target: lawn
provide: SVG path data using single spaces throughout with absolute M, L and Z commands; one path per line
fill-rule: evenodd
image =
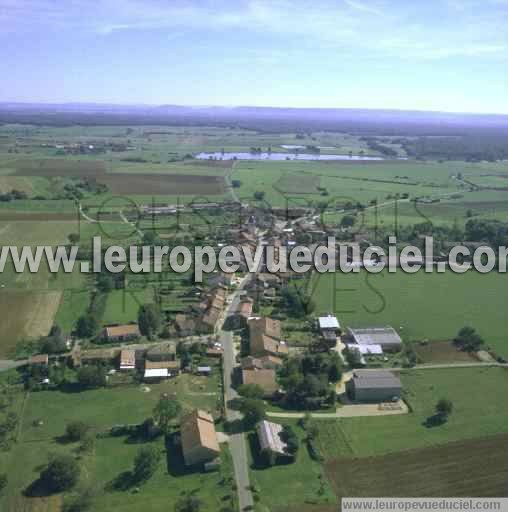
M 335 312 L 343 326 L 392 325 L 406 341 L 427 339 L 441 341 L 453 338 L 460 328 L 466 325 L 474 326 L 484 338 L 487 345 L 503 356 L 508 357 L 508 345 L 505 334 L 505 313 L 503 305 L 508 298 L 508 289 L 505 282 L 506 274 L 468 272 L 464 274 L 454 274 L 451 270 L 441 274 L 420 272 L 408 275 L 399 269 L 391 274 L 386 271 L 376 274 L 365 272 L 345 274 L 315 274 L 312 286 L 312 295 L 316 305 L 316 313 Z
M 154 288 L 150 285 L 143 289 L 112 290 L 107 295 L 106 305 L 102 320 L 105 325 L 112 324 L 117 324 L 133 322 L 137 322 L 139 309 L 141 305 L 154 302 Z
M 261 503 L 269 510 L 274 510 L 292 505 L 313 504 L 336 504 L 336 499 L 325 475 L 321 464 L 311 459 L 303 439 L 305 434 L 295 421 L 287 420 L 285 424 L 290 424 L 300 440 L 300 446 L 295 463 L 275 466 L 267 468 L 261 468 L 257 466 L 255 453 L 257 449 L 255 434 L 251 434 L 249 440 L 251 457 L 250 462 L 250 471 L 251 485 L 255 486 L 261 499 Z
M 11 408 L 17 412 L 21 418 L 18 441 L 9 452 L 0 452 L 0 472 L 9 470 L 9 482 L 5 497 L 0 499 L 0 510 L 4 504 L 7 510 L 59 510 L 60 497 L 45 499 L 25 499 L 21 492 L 36 479 L 41 466 L 47 461 L 49 454 L 57 452 L 74 453 L 76 445 L 63 443 L 58 439 L 64 434 L 66 423 L 78 420 L 86 422 L 94 428 L 95 432 L 106 432 L 112 425 L 140 423 L 150 416 L 154 407 L 162 393 L 176 393 L 185 409 L 198 407 L 213 411 L 217 404 L 219 371 L 213 377 L 199 377 L 186 374 L 160 384 L 122 386 L 78 392 L 71 387 L 64 391 L 45 391 L 26 394 L 18 387 Z M 96 486 L 99 492 L 95 510 L 138 511 L 149 505 L 150 510 L 161 511 L 172 510 L 175 502 L 183 491 L 194 491 L 204 503 L 205 509 L 217 510 L 222 503 L 224 496 L 236 497 L 231 487 L 232 477 L 231 459 L 226 447 L 223 451 L 221 468 L 219 472 L 209 474 L 183 472 L 177 449 L 171 446 L 167 457 L 162 437 L 154 441 L 163 454 L 158 470 L 151 481 L 141 488 L 141 492 L 108 490 L 108 485 L 122 473 L 132 468 L 133 460 L 141 444 L 125 437 L 106 437 L 97 439 L 94 455 L 81 458 L 82 480 Z
M 138 422 L 149 416 L 162 388 L 147 394 L 138 389 L 98 390 L 77 394 L 69 394 L 67 398 L 57 392 L 33 394 L 27 400 L 20 439 L 10 452 L 0 455 L 0 471 L 9 468 L 9 483 L 3 503 L 11 510 L 43 510 L 50 502 L 55 507 L 47 510 L 60 510 L 57 506 L 60 500 L 58 496 L 49 499 L 25 499 L 20 492 L 36 479 L 41 466 L 47 461 L 49 454 L 57 452 L 73 453 L 76 446 L 58 442 L 57 437 L 63 435 L 66 423 L 72 420 L 83 420 L 99 428 L 121 423 Z M 110 489 L 113 480 L 132 468 L 134 458 L 141 444 L 122 437 L 105 437 L 97 440 L 94 456 L 81 457 L 82 481 L 95 486 L 99 492 L 94 510 L 140 511 L 148 506 L 150 510 L 161 511 L 172 510 L 175 502 L 183 492 L 193 492 L 203 501 L 205 509 L 214 510 L 219 508 L 225 496 L 236 498 L 231 487 L 232 464 L 226 447 L 221 454 L 222 463 L 219 472 L 207 474 L 199 472 L 190 473 L 183 471 L 178 449 L 170 445 L 167 454 L 162 438 L 153 442 L 161 450 L 162 458 L 154 477 L 137 492 L 132 489 L 122 491 Z M 42 426 L 33 427 L 34 420 L 42 421 Z
M 350 418 L 331 421 L 325 420 L 316 423 L 320 429 L 318 440 L 322 452 L 328 460 L 348 456 L 362 457 L 402 451 L 414 448 L 421 448 L 456 441 L 488 436 L 508 432 L 508 370 L 503 368 L 481 368 L 438 369 L 426 370 L 405 370 L 401 375 L 405 398 L 412 410 L 410 414 L 397 416 Z M 453 412 L 446 424 L 430 428 L 423 425 L 424 421 L 433 414 L 436 403 L 440 398 L 446 398 L 452 401 L 454 407 Z
M 63 331 L 66 334 L 71 334 L 79 317 L 85 314 L 90 303 L 91 295 L 90 291 L 84 287 L 82 290 L 74 289 L 70 289 L 64 290 L 60 306 L 56 315 L 54 321 Z

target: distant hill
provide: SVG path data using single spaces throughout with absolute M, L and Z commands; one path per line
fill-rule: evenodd
M 456 113 L 362 109 L 294 108 L 257 107 L 244 106 L 232 107 L 163 105 L 157 106 L 80 103 L 47 104 L 25 103 L 0 103 L 0 123 L 15 122 L 64 126 L 74 124 L 131 124 L 194 125 L 215 124 L 221 126 L 235 126 L 270 132 L 277 131 L 313 131 L 317 130 L 344 131 L 367 134 L 462 135 L 479 131 L 508 132 L 508 115 Z

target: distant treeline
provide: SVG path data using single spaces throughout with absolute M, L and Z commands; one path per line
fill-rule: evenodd
M 376 151 L 382 154 L 387 157 L 398 157 L 398 152 L 394 149 L 390 147 L 380 143 L 375 138 L 371 137 L 361 137 L 361 140 L 367 143 L 367 145 L 371 150 Z
M 9 104 L 0 104 L 0 123 L 15 123 L 54 126 L 88 125 L 103 125 L 194 126 L 213 126 L 244 129 L 267 133 L 297 133 L 304 134 L 318 131 L 345 132 L 362 136 L 435 136 L 439 135 L 458 136 L 481 134 L 486 137 L 508 135 L 508 116 L 478 115 L 355 109 L 306 109 L 250 107 L 227 108 L 215 107 L 191 108 L 175 106 L 145 107 L 94 105 L 43 105 Z
M 471 162 L 484 161 L 495 161 L 508 159 L 508 134 L 483 134 L 479 133 L 474 135 L 469 135 L 458 137 L 422 137 L 415 139 L 403 139 L 398 141 L 405 150 L 408 156 L 419 159 L 448 160 L 462 160 Z

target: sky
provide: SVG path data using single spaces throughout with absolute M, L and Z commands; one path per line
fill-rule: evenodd
M 0 0 L 0 101 L 41 102 L 49 103 L 80 102 L 128 104 L 238 105 L 296 107 L 381 108 L 461 112 L 508 113 L 508 0 L 105 0 Z

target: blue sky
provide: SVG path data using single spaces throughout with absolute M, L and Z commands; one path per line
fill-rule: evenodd
M 164 1 L 160 0 L 0 0 L 0 101 L 142 103 L 153 104 L 216 105 L 254 105 L 312 107 L 353 107 L 508 113 L 508 0 L 235 0 Z

